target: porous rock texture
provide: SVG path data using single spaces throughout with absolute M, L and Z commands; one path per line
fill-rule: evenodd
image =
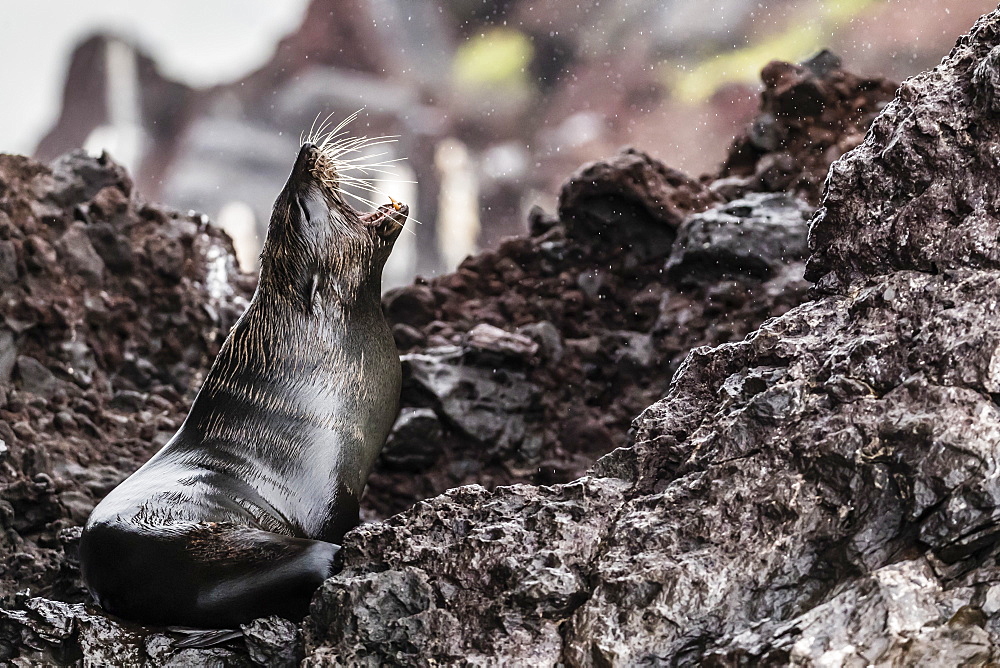
M 576 478 L 602 454 L 626 443 L 628 420 L 663 393 L 670 376 L 691 345 L 738 340 L 768 317 L 802 302 L 807 204 L 786 195 L 753 196 L 727 204 L 717 203 L 704 187 L 635 150 L 585 168 L 568 184 L 560 218 L 534 214 L 534 234 L 468 260 L 457 273 L 389 294 L 384 304 L 403 351 L 403 407 L 364 500 L 366 516 L 378 518 L 459 485 L 476 482 L 482 492 L 501 483 Z M 2 577 L 4 605 L 0 612 L 0 657 L 20 664 L 118 661 L 154 665 L 294 665 L 305 649 L 298 628 L 277 618 L 255 621 L 236 642 L 207 649 L 178 647 L 183 635 L 109 619 L 87 603 L 74 553 L 81 525 L 95 503 L 166 441 L 179 424 L 204 371 L 252 289 L 252 280 L 237 273 L 225 239 L 196 214 L 182 215 L 141 202 L 115 163 L 76 154 L 48 167 L 14 156 L 3 157 L 7 228 L 13 280 L 5 289 L 5 354 L 12 360 L 0 410 L 7 466 L 0 494 L 10 508 L 4 516 L 9 563 Z M 592 533 L 599 524 L 598 517 L 566 535 L 561 550 L 547 550 L 552 560 Z M 579 601 L 579 583 L 567 574 L 565 599 L 552 610 L 570 610 Z M 55 183 L 73 184 L 63 208 L 52 208 Z M 138 256 L 114 272 L 106 268 L 131 252 Z M 117 214 L 109 219 L 97 202 L 115 201 Z M 755 263 L 733 262 L 733 253 L 755 256 Z M 53 250 L 39 260 L 31 253 L 48 243 Z M 712 230 L 711 239 L 686 231 L 691 227 Z M 678 203 L 667 215 L 659 205 L 670 198 Z M 41 320 L 51 310 L 64 319 Z M 558 535 L 549 530 L 537 545 Z
M 73 561 L 65 557 L 94 504 L 171 436 L 186 413 L 186 396 L 220 348 L 223 336 L 245 308 L 254 280 L 238 273 L 228 238 L 202 216 L 146 205 L 133 196 L 131 178 L 108 157 L 94 158 L 74 152 L 47 166 L 19 156 L 0 155 L 0 277 L 0 387 L 0 549 L 6 558 L 0 564 L 0 595 L 6 598 L 23 589 L 74 601 L 83 593 Z
M 988 159 L 1000 122 L 983 87 L 995 75 L 1000 23 L 1000 11 L 984 17 L 937 69 L 910 80 L 860 148 L 837 166 L 812 232 L 815 265 L 840 275 L 823 285 L 832 293 L 769 321 L 742 341 L 691 351 L 664 397 L 635 419 L 633 443 L 599 459 L 589 477 L 549 487 L 459 488 L 384 522 L 359 528 L 345 549 L 343 571 L 322 585 L 306 627 L 306 665 L 457 662 L 555 665 L 985 665 L 1000 658 L 1000 580 L 997 520 L 1000 516 L 1000 269 L 992 259 L 1000 236 L 1000 224 L 988 214 L 998 166 Z M 915 186 L 927 185 L 905 205 L 893 205 Z M 894 152 L 926 159 L 892 162 Z M 969 199 L 983 203 L 978 208 L 954 205 Z
M 837 202 L 854 201 L 834 176 L 808 237 L 823 296 L 804 304 L 803 235 L 808 206 L 788 193 L 767 195 L 691 180 L 635 150 L 580 170 L 564 189 L 558 217 L 533 214 L 531 235 L 470 259 L 457 272 L 386 295 L 385 308 L 404 357 L 404 408 L 365 501 L 370 517 L 409 508 L 390 518 L 362 525 L 344 538 L 340 572 L 322 585 L 301 628 L 278 619 L 256 620 L 238 640 L 210 649 L 178 649 L 175 634 L 110 619 L 85 602 L 73 569 L 74 522 L 56 493 L 41 516 L 31 503 L 16 505 L 2 517 L 11 549 L 52 559 L 38 581 L 49 588 L 8 595 L 0 615 L 0 653 L 12 663 L 121 661 L 155 665 L 540 665 L 978 665 L 1000 659 L 1000 575 L 995 520 L 1000 514 L 1000 281 L 1000 269 L 981 253 L 944 252 L 985 237 L 1000 240 L 1000 223 L 982 214 L 972 236 L 962 193 L 950 192 L 896 209 L 887 206 L 896 181 L 935 183 L 941 164 L 964 174 L 962 147 L 991 142 L 998 128 L 991 95 L 982 94 L 1000 39 L 1000 11 L 984 17 L 940 67 L 905 84 L 915 94 L 895 100 L 859 148 L 845 158 L 865 180 L 884 216 L 865 227 L 846 214 L 834 225 Z M 7 338 L 18 346 L 4 409 L 15 418 L 46 419 L 52 411 L 34 397 L 72 376 L 78 365 L 51 361 L 8 322 Z M 79 267 L 71 281 L 109 280 L 77 240 L 90 237 L 88 220 L 66 221 L 52 252 Z M 30 439 L 11 429 L 4 476 L 68 492 L 65 476 L 25 477 L 44 448 L 26 460 L 12 459 Z M 907 121 L 946 99 L 949 118 L 965 118 L 962 142 L 945 129 L 907 133 Z M 903 173 L 863 163 L 891 155 L 885 133 L 937 161 L 907 162 Z M 945 260 L 928 267 L 917 253 L 896 253 L 914 235 L 941 242 L 921 249 Z M 206 254 L 185 255 L 183 277 L 208 282 Z M 993 168 L 968 169 L 969 187 L 990 193 Z M 31 286 L 35 272 L 16 248 L 18 282 Z M 32 207 L 29 191 L 44 199 L 48 185 L 9 188 Z M 30 585 L 16 572 L 5 574 L 7 591 Z M 210 243 L 213 233 L 196 226 L 189 241 Z M 237 278 L 224 274 L 233 295 L 245 294 Z M 608 450 L 585 475 L 562 481 Z M 170 376 L 149 382 L 152 389 L 177 383 Z M 623 421 L 638 411 L 627 440 Z M 191 373 L 205 369 L 192 352 Z M 174 234 L 167 223 L 151 236 Z
M 759 113 L 741 136 L 737 137 L 712 187 L 713 191 L 730 198 L 751 192 L 788 192 L 796 194 L 813 204 L 818 202 L 830 164 L 860 144 L 873 120 L 893 97 L 896 86 L 885 78 L 859 76 L 842 68 L 840 58 L 828 51 L 823 51 L 801 64 L 773 61 L 760 73 L 764 85 Z
M 670 377 L 691 348 L 739 340 L 765 320 L 804 301 L 808 285 L 802 280 L 809 206 L 789 194 L 755 195 L 726 204 L 703 184 L 635 149 L 627 149 L 611 159 L 583 166 L 562 188 L 558 217 L 532 212 L 530 236 L 507 239 L 496 249 L 466 259 L 456 272 L 389 292 L 383 305 L 403 354 L 403 421 L 392 436 L 381 466 L 371 478 L 365 504 L 369 517 L 384 517 L 455 486 L 476 482 L 487 487 L 522 482 L 549 484 L 578 479 L 598 457 L 624 444 L 632 418 L 666 392 Z
M 996 26 L 987 20 L 958 42 L 946 66 L 902 83 L 897 97 L 876 121 L 865 141 L 848 159 L 840 160 L 830 172 L 829 189 L 812 229 L 809 274 L 823 289 L 842 290 L 863 276 L 910 268 L 933 273 L 959 268 L 997 268 L 1000 264 L 1000 246 L 997 235 L 1000 218 L 995 174 L 1000 160 L 1000 125 L 996 121 L 1000 108 L 1000 48 L 996 44 Z

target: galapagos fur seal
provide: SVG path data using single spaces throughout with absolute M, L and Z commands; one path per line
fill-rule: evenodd
M 313 591 L 329 575 L 342 535 L 358 523 L 359 500 L 374 462 L 398 413 L 401 373 L 397 350 L 380 306 L 381 271 L 407 218 L 409 209 L 395 201 L 363 216 L 347 203 L 343 186 L 352 163 L 336 160 L 360 144 L 331 142 L 304 142 L 285 186 L 275 202 L 262 253 L 259 285 L 246 311 L 228 335 L 180 429 L 163 448 L 95 507 L 83 531 L 79 550 L 84 581 L 99 604 L 113 614 L 145 623 L 227 629 L 259 617 L 275 614 L 294 619 L 304 617 Z

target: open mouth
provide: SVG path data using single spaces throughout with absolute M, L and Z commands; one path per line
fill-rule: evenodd
M 390 198 L 390 203 L 381 205 L 374 211 L 367 213 L 362 213 L 355 210 L 360 220 L 364 223 L 370 225 L 382 225 L 391 221 L 400 227 L 404 227 L 409 211 L 408 206 Z

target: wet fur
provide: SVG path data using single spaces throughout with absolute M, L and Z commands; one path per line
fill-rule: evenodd
M 312 592 L 331 572 L 342 534 L 357 524 L 359 500 L 368 475 L 398 411 L 400 369 L 393 339 L 381 313 L 379 299 L 381 271 L 407 212 L 389 212 L 364 220 L 339 197 L 334 178 L 318 149 L 306 143 L 275 206 L 263 251 L 259 286 L 247 310 L 229 334 L 183 425 L 168 444 L 94 509 L 81 538 L 82 575 L 96 600 L 111 613 L 148 623 L 227 628 L 273 613 L 295 619 L 305 615 Z

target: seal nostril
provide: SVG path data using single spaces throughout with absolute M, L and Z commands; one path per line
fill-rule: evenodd
M 290 177 L 293 179 L 306 179 L 310 174 L 316 162 L 318 150 L 314 144 L 306 142 L 301 147 L 292 169 Z

